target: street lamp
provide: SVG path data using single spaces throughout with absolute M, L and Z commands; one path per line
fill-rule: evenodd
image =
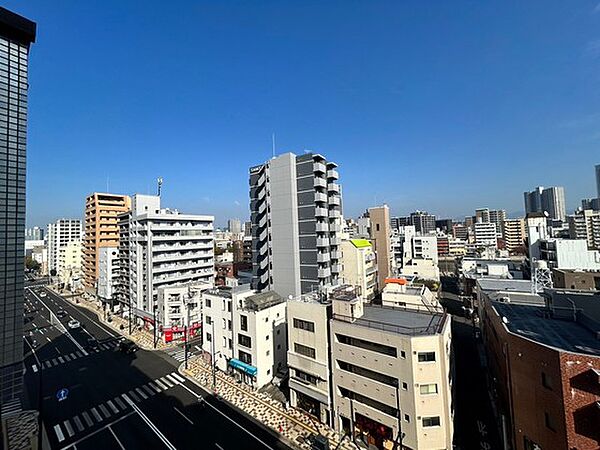
M 153 328 L 154 336 L 153 341 L 153 345 L 154 349 L 156 349 L 157 343 L 157 323 L 156 314 L 158 307 L 155 303 L 153 306 L 153 320 L 154 318 Z

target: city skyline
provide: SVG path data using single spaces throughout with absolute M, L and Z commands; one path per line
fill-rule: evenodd
M 340 175 L 345 187 L 345 216 L 356 216 L 372 205 L 387 203 L 395 216 L 417 209 L 430 211 L 441 217 L 460 217 L 479 207 L 501 208 L 510 213 L 522 210 L 522 193 L 533 185 L 565 186 L 568 211 L 595 192 L 593 165 L 600 117 L 598 110 L 596 31 L 600 17 L 592 3 L 572 7 L 535 2 L 498 9 L 493 5 L 458 4 L 436 8 L 388 3 L 382 6 L 364 4 L 348 10 L 340 3 L 304 6 L 301 11 L 294 5 L 205 4 L 157 8 L 115 3 L 95 5 L 7 2 L 7 7 L 46 24 L 43 41 L 32 51 L 32 115 L 29 141 L 28 226 L 40 226 L 62 217 L 82 217 L 84 206 L 80 199 L 96 191 L 127 194 L 155 192 L 155 177 L 164 176 L 164 197 L 183 211 L 215 215 L 217 225 L 224 225 L 228 217 L 249 217 L 246 169 L 271 157 L 274 132 L 276 153 L 312 151 L 325 154 L 340 163 Z M 167 37 L 155 24 L 161 21 L 171 32 Z M 158 97 L 153 94 L 168 86 L 172 87 Z M 111 33 L 106 35 L 104 23 L 110 23 Z M 368 178 L 370 190 L 362 189 Z

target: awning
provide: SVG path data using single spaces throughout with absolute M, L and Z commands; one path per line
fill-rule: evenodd
M 230 359 L 229 361 L 229 365 L 235 368 L 239 369 L 248 374 L 252 376 L 256 376 L 257 372 L 257 368 L 241 361 L 237 359 Z

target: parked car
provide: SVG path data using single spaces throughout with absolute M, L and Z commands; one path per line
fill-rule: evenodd
M 124 353 L 127 354 L 135 353 L 139 348 L 136 344 L 128 340 L 124 340 L 119 343 L 119 350 Z
M 80 322 L 74 319 L 73 319 L 68 322 L 68 327 L 72 329 L 75 329 L 80 327 L 81 326 Z

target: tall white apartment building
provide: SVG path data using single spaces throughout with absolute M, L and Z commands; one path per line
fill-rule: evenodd
M 378 448 L 392 448 L 402 435 L 402 446 L 414 449 L 452 449 L 453 432 L 451 341 L 451 320 L 442 310 L 423 311 L 367 304 L 351 290 L 340 288 L 330 296 L 333 306 L 333 316 L 330 322 L 330 338 L 333 396 L 334 426 L 339 432 L 352 430 L 361 434 L 364 441 Z
M 47 225 L 48 267 L 49 272 L 53 270 L 58 274 L 60 268 L 59 263 L 60 249 L 64 247 L 69 243 L 75 241 L 81 241 L 82 235 L 82 221 L 78 219 L 60 219 L 53 223 Z
M 377 277 L 378 267 L 376 263 L 376 258 L 371 241 L 364 239 L 348 239 L 342 241 L 341 249 L 342 251 L 342 275 L 343 283 L 355 286 L 359 286 L 362 294 L 366 299 L 370 300 L 374 297 L 377 284 Z
M 573 215 L 567 217 L 569 226 L 569 234 L 571 239 L 585 239 L 587 242 L 588 248 L 592 250 L 600 250 L 600 211 L 588 210 L 579 210 Z
M 491 247 L 497 248 L 497 232 L 495 223 L 487 222 L 478 222 L 474 224 L 474 230 L 475 242 L 476 246 Z
M 97 294 L 99 298 L 108 303 L 112 303 L 115 298 L 115 286 L 120 267 L 119 260 L 119 249 L 116 247 L 100 247 L 98 253 L 98 271 Z
M 155 315 L 163 318 L 167 315 L 164 310 L 159 310 L 159 306 L 164 307 L 164 303 L 159 304 L 158 300 L 160 288 L 187 285 L 207 286 L 213 284 L 214 272 L 213 229 L 214 216 L 183 214 L 176 210 L 161 208 L 159 196 L 135 194 L 130 212 L 122 214 L 119 218 L 119 259 L 120 273 L 117 283 L 118 299 L 127 305 L 136 316 L 153 321 Z M 189 312 L 191 316 L 200 314 L 194 310 Z M 171 327 L 170 323 L 160 323 L 165 327 Z M 194 308 L 200 308 L 199 301 Z
M 210 355 L 219 370 L 235 374 L 238 378 L 247 384 L 259 388 L 270 382 L 277 373 L 284 370 L 286 366 L 286 302 L 280 295 L 272 291 L 257 293 L 248 286 L 230 287 L 222 286 L 202 292 L 203 340 L 202 349 Z
M 284 296 L 294 296 L 320 289 L 325 286 L 338 284 L 341 270 L 340 234 L 342 230 L 341 208 L 342 204 L 336 164 L 326 160 L 321 154 L 309 153 L 298 156 L 292 153 L 286 153 L 270 160 L 266 163 L 250 168 L 250 203 L 253 244 L 253 287 L 259 291 L 274 290 Z

